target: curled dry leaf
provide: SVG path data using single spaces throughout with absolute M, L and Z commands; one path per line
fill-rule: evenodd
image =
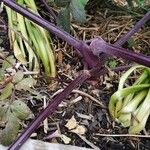
M 78 125 L 75 129 L 71 130 L 71 132 L 82 135 L 85 134 L 86 130 L 87 131 L 86 127 L 82 125 Z
M 71 132 L 76 133 L 81 135 L 85 134 L 86 130 L 85 126 L 79 125 L 78 124 L 74 116 L 72 116 L 70 120 L 68 120 L 67 124 L 64 126 L 67 127 Z

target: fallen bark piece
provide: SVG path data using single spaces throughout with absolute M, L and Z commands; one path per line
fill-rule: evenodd
M 38 150 L 36 149 L 41 150 L 55 150 L 53 149 L 58 150 L 92 150 L 94 149 L 80 147 L 68 145 L 65 145 L 57 143 L 51 143 L 45 142 L 38 140 L 34 140 L 30 139 L 19 149 L 22 150 Z M 6 150 L 9 148 L 1 145 L 0 145 L 0 150 Z

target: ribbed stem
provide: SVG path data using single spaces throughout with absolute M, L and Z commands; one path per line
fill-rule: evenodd
M 8 150 L 18 150 L 30 136 L 35 129 L 40 125 L 40 123 L 44 121 L 44 119 L 54 112 L 54 111 L 57 107 L 64 99 L 65 98 L 70 94 L 72 90 L 76 88 L 79 84 L 81 84 L 87 79 L 91 77 L 90 73 L 89 71 L 85 71 L 80 75 L 67 86 L 62 92 L 52 99 L 46 108 L 41 111 L 38 115 L 28 126 L 20 135 L 16 140 L 9 148 Z
M 116 46 L 120 46 L 124 44 L 134 33 L 138 32 L 139 29 L 143 26 L 144 26 L 144 25 L 150 18 L 150 11 L 146 13 L 144 17 L 137 22 L 133 28 L 119 39 L 113 44 Z
M 90 45 L 91 49 L 92 49 L 94 54 L 98 56 L 99 54 L 103 52 L 107 54 L 112 55 L 123 58 L 124 59 L 136 62 L 136 63 L 144 65 L 148 67 L 150 67 L 150 56 L 146 56 L 146 55 L 134 52 L 133 51 L 122 48 L 120 48 L 111 44 L 106 43 L 106 42 L 99 38 L 100 39 L 96 38 L 98 39 L 93 40 Z

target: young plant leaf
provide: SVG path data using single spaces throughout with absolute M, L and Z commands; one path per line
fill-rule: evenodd
M 28 118 L 30 113 L 30 109 L 29 108 L 25 103 L 20 100 L 15 100 L 10 107 L 11 111 L 14 115 L 15 116 L 19 119 L 24 120 Z
M 5 71 L 2 67 L 0 70 L 0 81 L 2 81 L 4 79 L 5 75 Z
M 12 92 L 14 85 L 12 83 L 8 83 L 4 89 L 2 89 L 0 96 L 0 100 L 4 100 L 8 98 L 12 93 Z
M 71 12 L 75 20 L 82 23 L 86 22 L 86 16 L 84 8 L 88 1 L 89 0 L 72 0 L 70 4 L 70 6 Z
M 15 117 L 9 110 L 9 113 L 7 113 L 7 121 L 6 126 L 2 131 L 0 134 L 0 143 L 2 143 L 4 145 L 8 145 L 12 143 L 15 139 L 19 131 L 20 125 L 18 120 L 17 117 Z
M 68 7 L 64 7 L 66 8 L 63 8 L 60 10 L 56 20 L 58 26 L 66 31 L 66 32 L 70 32 L 70 8 Z
M 2 102 L 0 102 L 0 120 L 1 122 L 3 118 L 7 111 L 8 107 L 8 105 L 6 103 Z
M 23 72 L 19 70 L 20 71 L 16 72 L 16 74 L 14 76 L 12 81 L 13 83 L 17 83 L 22 80 L 24 76 Z
M 24 91 L 30 90 L 31 87 L 33 87 L 36 81 L 32 78 L 24 78 L 24 79 L 20 81 L 20 82 L 15 85 L 15 88 L 18 90 L 26 90 Z
M 17 61 L 15 60 L 14 56 L 11 55 L 11 56 L 9 56 L 6 58 L 6 60 L 4 60 L 2 66 L 3 69 L 6 69 L 12 67 L 12 64 L 14 64 Z M 6 60 L 8 60 L 7 62 Z M 10 61 L 8 62 L 8 61 Z M 9 63 L 9 62 L 11 62 Z M 10 64 L 11 63 L 11 64 Z

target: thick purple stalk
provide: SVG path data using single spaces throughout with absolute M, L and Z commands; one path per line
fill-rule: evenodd
M 50 102 L 46 108 L 41 111 L 38 115 L 28 126 L 21 134 L 16 140 L 9 148 L 9 150 L 18 150 L 30 136 L 35 129 L 39 126 L 42 121 L 44 121 L 44 119 L 54 112 L 54 111 L 57 107 L 62 101 L 65 98 L 70 94 L 72 90 L 76 88 L 79 84 L 81 84 L 87 79 L 91 77 L 91 75 L 89 71 L 85 71 L 80 75 L 67 86 L 63 91 L 50 101 Z
M 18 4 L 17 4 L 12 0 L 1 0 L 5 5 L 11 8 L 17 12 L 21 14 L 25 17 L 26 17 L 39 25 L 48 30 L 52 33 L 56 35 L 56 36 L 60 38 L 64 41 L 65 41 L 72 46 L 81 53 L 81 54 L 85 60 L 89 68 L 90 69 L 96 66 L 97 66 L 97 64 L 101 65 L 97 56 L 94 56 L 90 50 L 88 45 L 82 41 L 75 38 L 68 33 L 64 31 L 58 27 L 51 23 L 39 16 L 30 11 Z
M 120 46 L 124 44 L 134 33 L 138 32 L 138 31 L 150 18 L 150 11 L 146 13 L 143 18 L 138 21 L 132 29 L 120 38 L 113 44 L 116 46 Z
M 126 65 L 122 66 L 116 67 L 112 69 L 113 71 L 119 73 L 117 72 L 125 71 L 132 67 L 134 65 Z
M 65 98 L 71 93 L 73 89 L 74 89 L 79 85 L 83 83 L 84 81 L 93 76 L 98 75 L 102 75 L 108 72 L 106 68 L 95 68 L 90 71 L 85 70 L 85 71 L 74 80 L 60 93 L 52 99 L 46 108 L 37 115 L 37 116 L 28 126 L 19 136 L 14 143 L 11 144 L 8 150 L 17 150 L 23 145 L 33 132 L 40 124 L 40 123 L 44 121 L 46 117 L 47 117 L 54 112 L 54 111 L 57 107 L 63 100 Z
M 103 52 L 107 54 L 112 55 L 123 58 L 124 59 L 125 59 L 136 62 L 137 63 L 150 67 L 150 56 L 147 56 L 143 54 L 133 52 L 133 51 L 122 48 L 118 48 L 118 47 L 111 44 L 106 43 L 105 41 L 100 38 L 97 38 L 93 40 L 90 45 L 91 49 L 96 56 L 97 54 L 97 56 Z

